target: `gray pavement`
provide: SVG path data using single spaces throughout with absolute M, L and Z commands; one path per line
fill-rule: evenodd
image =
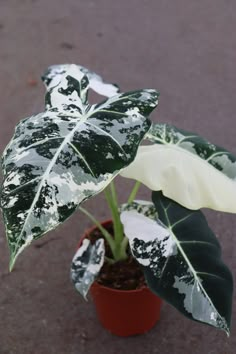
M 195 131 L 236 154 L 236 72 L 235 68 L 236 50 L 236 2 L 232 0 L 179 0 L 175 1 L 147 0 L 138 1 L 86 0 L 0 0 L 0 152 L 12 136 L 15 124 L 22 118 L 42 110 L 44 89 L 38 77 L 48 65 L 75 62 L 87 67 L 104 76 L 107 81 L 119 82 L 123 90 L 143 88 L 157 88 L 161 93 L 159 108 L 153 116 L 153 121 L 170 122 L 185 129 Z M 88 354 L 92 353 L 109 354 L 170 354 L 234 354 L 236 345 L 236 303 L 234 298 L 231 336 L 228 340 L 224 333 L 185 319 L 177 311 L 167 304 L 163 306 L 161 320 L 154 329 L 145 335 L 124 339 L 108 334 L 97 322 L 92 302 L 85 303 L 72 288 L 68 275 L 70 262 L 81 234 L 91 223 L 80 214 L 76 214 L 61 227 L 33 245 L 20 257 L 13 273 L 8 275 L 8 254 L 2 224 L 0 230 L 0 354 Z M 236 276 L 236 216 L 207 211 L 209 222 L 221 241 L 225 261 Z M 87 207 L 103 220 L 108 216 L 103 198 L 100 196 L 87 202 Z M 119 182 L 119 190 L 121 198 L 130 185 L 127 181 Z M 143 189 L 142 194 L 149 197 L 149 192 Z

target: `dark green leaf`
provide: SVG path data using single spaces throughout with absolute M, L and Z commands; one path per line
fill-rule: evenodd
M 233 283 L 231 273 L 221 260 L 221 249 L 218 241 L 209 227 L 203 214 L 199 211 L 191 211 L 181 206 L 169 199 L 163 196 L 161 192 L 153 192 L 153 201 L 156 207 L 159 218 L 168 232 L 172 243 L 171 253 L 164 255 L 166 249 L 165 244 L 170 245 L 165 239 L 164 248 L 159 247 L 151 255 L 151 260 L 158 256 L 158 260 L 153 267 L 144 267 L 144 271 L 148 284 L 153 291 L 177 308 L 181 313 L 194 320 L 206 323 L 226 331 L 229 335 L 232 300 Z
M 205 323 L 229 332 L 231 312 L 233 283 L 231 273 L 221 260 L 221 251 L 219 243 L 207 224 L 206 219 L 200 211 L 192 211 L 188 210 L 162 195 L 161 192 L 153 192 L 153 199 L 159 218 L 155 220 L 151 214 L 151 218 L 144 215 L 142 211 L 135 208 L 121 212 L 121 220 L 124 226 L 124 231 L 129 241 L 131 250 L 133 255 L 143 268 L 147 283 L 153 292 L 174 306 L 183 314 L 191 319 Z

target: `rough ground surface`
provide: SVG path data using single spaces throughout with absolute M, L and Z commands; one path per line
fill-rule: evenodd
M 236 102 L 235 98 L 236 78 L 235 62 L 236 54 L 236 0 L 182 0 L 176 1 L 156 0 L 130 1 L 93 0 L 50 0 L 0 0 L 0 147 L 1 151 L 12 135 L 17 120 L 42 110 L 44 89 L 39 80 L 39 76 L 48 65 L 55 63 L 76 62 L 88 67 L 104 76 L 108 81 L 119 82 L 123 90 L 147 87 L 159 89 L 161 93 L 159 110 L 152 116 L 155 121 L 170 122 L 185 129 L 196 131 L 219 145 L 223 145 L 236 154 Z M 92 303 L 83 301 L 72 288 L 68 275 L 70 262 L 81 234 L 90 222 L 80 214 L 76 214 L 64 225 L 33 245 L 20 257 L 12 274 L 8 275 L 8 254 L 2 225 L 0 231 L 0 354 L 126 354 L 130 353 L 141 354 L 167 353 L 180 354 L 234 354 L 236 345 L 236 302 L 234 297 L 231 338 L 227 339 L 225 334 L 212 328 L 192 322 L 184 318 L 166 303 L 163 307 L 161 320 L 153 330 L 142 336 L 125 339 L 113 336 L 103 330 L 97 321 Z M 236 276 L 236 216 L 207 211 L 210 223 L 222 242 L 224 259 Z M 107 217 L 104 200 L 99 196 L 88 203 L 88 207 L 103 219 Z M 121 198 L 130 185 L 127 181 L 119 187 Z

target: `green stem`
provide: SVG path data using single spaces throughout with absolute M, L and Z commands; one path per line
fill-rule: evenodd
M 110 184 L 110 189 L 113 203 L 114 209 L 114 218 L 116 233 L 115 231 L 114 237 L 117 244 L 119 244 L 122 242 L 124 233 L 123 228 L 123 226 L 120 220 L 119 206 L 118 202 L 117 195 L 115 187 L 115 183 L 112 181 Z
M 110 264 L 114 264 L 116 262 L 115 259 L 113 259 L 109 257 L 105 256 L 105 258 L 106 262 Z
M 114 182 L 112 181 L 108 187 L 104 191 L 105 197 L 108 205 L 111 211 L 113 223 L 114 231 L 114 237 L 100 224 L 98 220 L 97 220 L 85 209 L 81 207 L 79 208 L 83 213 L 89 217 L 91 221 L 95 224 L 102 233 L 109 245 L 115 261 L 122 260 L 127 258 L 127 254 L 126 252 L 128 243 L 128 239 L 124 235 L 123 225 L 120 220 L 120 216 L 117 195 Z M 128 204 L 132 203 L 142 183 L 137 180 L 132 190 L 128 199 Z
M 107 187 L 104 191 L 105 196 L 106 200 L 111 212 L 112 216 L 114 232 L 114 235 L 116 235 L 117 231 L 116 218 L 116 214 L 114 202 L 113 203 L 112 197 L 109 190 L 108 189 Z
M 116 245 L 117 249 L 119 248 L 119 244 L 122 242 L 123 236 L 123 226 L 120 221 L 120 214 L 119 214 L 117 198 L 114 182 L 110 182 L 112 183 L 108 186 L 109 190 L 107 189 L 104 191 L 107 202 L 109 207 L 111 211 L 113 221 L 114 233 L 114 238 Z
M 136 181 L 134 186 L 129 196 L 127 203 L 130 204 L 132 203 L 136 196 L 139 189 L 141 185 L 141 182 L 137 181 Z
M 104 237 L 109 245 L 114 256 L 116 246 L 111 234 L 102 226 L 96 218 L 94 218 L 92 214 L 91 214 L 85 209 L 81 207 L 79 207 L 79 210 L 85 214 L 98 228 L 101 232 Z
M 125 236 L 124 237 L 121 244 L 121 249 L 120 253 L 121 251 L 121 256 L 125 257 L 123 259 L 127 258 L 127 251 L 126 253 L 127 249 L 127 246 L 129 242 L 128 238 Z

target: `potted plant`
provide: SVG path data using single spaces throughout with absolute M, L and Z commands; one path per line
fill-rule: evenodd
M 221 259 L 221 248 L 200 209 L 209 208 L 225 212 L 236 213 L 236 158 L 224 149 L 208 142 L 194 133 L 189 133 L 167 124 L 152 124 L 148 117 L 158 103 L 158 92 L 154 90 L 142 90 L 119 94 L 117 86 L 105 83 L 99 76 L 80 66 L 73 65 L 51 66 L 42 78 L 47 87 L 45 112 L 25 119 L 17 125 L 14 136 L 4 151 L 2 161 L 3 179 L 1 202 L 10 254 L 10 270 L 14 265 L 16 258 L 32 241 L 41 237 L 64 221 L 79 208 L 93 219 L 103 234 L 95 241 L 84 239 L 74 257 L 70 273 L 78 291 L 85 296 L 101 270 L 104 262 L 117 263 L 129 254 L 139 263 L 148 286 L 152 292 L 171 304 L 187 317 L 223 330 L 229 335 L 233 286 L 232 275 Z M 112 211 L 114 231 L 112 236 L 79 204 L 108 187 L 106 196 Z M 137 184 L 126 205 L 118 206 L 113 180 L 118 175 L 140 181 L 152 190 L 152 202 L 134 200 Z M 88 88 L 108 97 L 104 102 L 88 105 Z M 147 140 L 149 145 L 140 145 L 143 140 Z M 107 247 L 109 254 L 105 253 Z
M 112 333 L 121 336 L 127 336 L 145 333 L 154 326 L 160 317 L 161 299 L 157 296 L 147 287 L 142 269 L 131 253 L 128 243 L 128 238 L 125 236 L 120 216 L 126 210 L 137 209 L 152 218 L 156 215 L 155 207 L 150 204 L 142 201 L 132 201 L 138 190 L 140 183 L 137 181 L 126 203 L 119 207 L 114 181 L 104 191 L 106 199 L 112 215 L 112 219 L 101 223 L 85 209 L 80 207 L 80 211 L 90 218 L 94 225 L 91 229 L 87 230 L 80 241 L 78 250 L 73 258 L 71 266 L 71 278 L 76 288 L 82 296 L 86 299 L 89 289 L 95 304 L 97 314 L 100 321 L 103 326 Z

